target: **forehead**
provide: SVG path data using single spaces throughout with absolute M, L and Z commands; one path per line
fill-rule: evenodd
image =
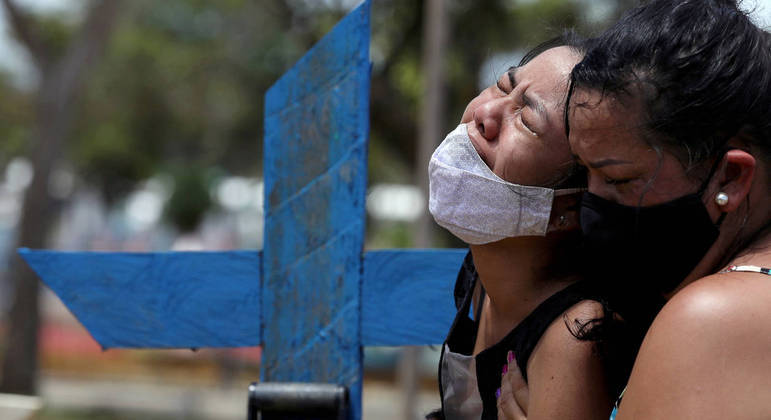
M 527 63 L 515 69 L 514 77 L 517 84 L 528 84 L 528 91 L 535 93 L 552 105 L 558 105 L 563 103 L 571 70 L 581 59 L 581 55 L 565 45 L 546 50 Z
M 569 139 L 571 148 L 577 155 L 588 154 L 582 157 L 592 159 L 590 155 L 603 154 L 610 150 L 618 151 L 627 150 L 635 146 L 648 148 L 641 136 L 640 123 L 640 115 L 641 105 L 638 101 L 628 100 L 623 101 L 610 96 L 604 96 L 598 91 L 579 89 L 574 92 L 570 100 L 568 118 L 570 128 Z

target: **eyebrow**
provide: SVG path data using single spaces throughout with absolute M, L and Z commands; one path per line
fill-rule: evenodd
M 549 119 L 547 111 L 545 106 L 542 102 L 535 99 L 526 92 L 522 96 L 524 104 L 534 110 L 548 123 Z M 520 67 L 513 66 L 508 69 L 507 73 L 512 89 L 517 85 L 516 74 Z
M 515 76 L 516 72 L 519 68 L 515 66 L 511 66 L 507 71 L 507 75 L 509 79 L 512 90 L 516 85 L 516 81 Z
M 593 169 L 599 169 L 608 166 L 622 164 L 630 164 L 634 162 L 629 161 L 610 158 L 592 162 L 586 162 L 585 165 Z M 577 155 L 573 154 L 573 159 L 580 163 L 583 163 L 583 160 Z

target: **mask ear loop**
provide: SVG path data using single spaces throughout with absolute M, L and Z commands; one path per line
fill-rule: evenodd
M 588 188 L 584 187 L 579 187 L 581 188 L 574 188 L 558 189 L 554 190 L 554 197 L 556 197 L 574 194 L 581 193 L 588 191 Z

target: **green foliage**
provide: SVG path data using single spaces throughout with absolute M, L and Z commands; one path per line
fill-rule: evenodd
M 88 126 L 84 133 L 79 137 L 74 152 L 76 158 L 75 163 L 81 170 L 81 175 L 86 177 L 86 181 L 95 184 L 101 184 L 103 196 L 110 202 L 115 202 L 133 189 L 137 181 L 142 180 L 152 175 L 155 169 L 155 164 L 150 153 L 142 153 L 141 145 L 125 130 L 115 124 L 108 122 L 98 122 Z
M 7 75 L 0 73 L 0 167 L 3 167 L 13 157 L 26 153 L 26 147 L 29 137 L 33 114 L 31 99 L 28 95 L 15 89 L 9 84 Z
M 53 59 L 58 58 L 64 54 L 74 34 L 74 27 L 72 23 L 53 15 L 40 16 L 36 21 L 35 29 L 42 42 L 46 47 L 48 52 Z
M 174 190 L 165 208 L 165 217 L 171 224 L 182 232 L 192 232 L 197 228 L 212 204 L 209 192 L 210 181 L 205 171 L 199 168 L 181 168 L 174 172 Z
M 224 173 L 247 176 L 259 175 L 261 168 L 261 148 L 264 93 L 272 83 L 347 12 L 334 3 L 305 0 L 162 0 L 131 0 L 114 32 L 105 56 L 89 80 L 85 100 L 77 105 L 81 111 L 67 155 L 82 180 L 99 187 L 109 202 L 116 203 L 140 182 L 155 174 L 174 172 L 175 167 L 216 169 Z M 380 182 L 413 182 L 416 171 L 415 152 L 424 82 L 421 66 L 423 3 L 410 0 L 378 0 L 373 2 L 370 180 Z M 581 25 L 579 2 L 568 0 L 515 1 L 511 0 L 454 0 L 448 3 L 448 50 L 446 55 L 444 125 L 447 132 L 457 123 L 467 102 L 477 94 L 478 73 L 485 60 L 496 53 L 520 51 L 552 36 L 567 26 Z M 33 122 L 31 93 L 16 91 L 0 77 L 0 165 L 23 150 Z M 71 40 L 76 23 L 53 15 L 36 18 L 36 26 L 52 49 L 62 49 Z M 176 216 L 179 226 L 186 226 L 198 217 Z
M 406 54 L 401 60 L 394 64 L 390 80 L 395 89 L 396 89 L 413 103 L 419 102 L 423 93 L 423 83 L 419 57 L 413 54 Z
M 113 203 L 138 182 L 157 172 L 168 172 L 170 163 L 206 167 L 222 167 L 233 173 L 252 176 L 258 174 L 261 159 L 262 103 L 264 91 L 307 49 L 282 29 L 282 20 L 288 19 L 270 12 L 270 2 L 168 0 L 163 2 L 143 1 L 132 3 L 129 15 L 117 29 L 104 61 L 91 80 L 82 118 L 79 122 L 72 158 L 88 182 L 99 185 L 105 196 Z

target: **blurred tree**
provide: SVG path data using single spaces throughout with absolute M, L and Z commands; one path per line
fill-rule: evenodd
M 208 188 L 208 183 L 205 175 L 205 171 L 196 169 L 186 168 L 176 173 L 174 179 L 174 191 L 169 199 L 165 216 L 170 223 L 181 232 L 186 233 L 194 232 L 202 221 L 206 212 L 210 207 L 212 203 Z
M 225 173 L 256 177 L 260 174 L 263 96 L 268 87 L 347 12 L 341 1 L 269 0 L 208 2 L 197 0 L 135 1 L 127 6 L 125 24 L 118 27 L 103 63 L 93 73 L 69 155 L 84 182 L 98 186 L 109 203 L 117 203 L 141 180 L 179 165 L 200 168 L 218 167 Z M 423 3 L 410 0 L 382 0 L 373 2 L 373 21 L 370 168 L 370 182 L 413 182 L 413 167 L 427 164 L 416 160 L 415 149 L 423 82 L 421 64 Z M 579 23 L 580 4 L 567 0 L 545 0 L 523 4 L 512 0 L 449 1 L 449 49 L 446 55 L 444 133 L 455 124 L 467 102 L 478 92 L 478 75 L 486 59 L 497 53 L 521 50 L 556 34 L 562 28 Z
M 132 2 L 128 11 L 130 24 L 119 27 L 103 64 L 92 80 L 78 127 L 72 158 L 86 182 L 99 186 L 109 204 L 119 200 L 140 181 L 158 172 L 168 172 L 177 166 L 205 168 L 215 166 L 227 168 L 228 172 L 256 176 L 259 168 L 262 121 L 262 96 L 270 85 L 307 48 L 281 29 L 290 27 L 292 15 L 280 1 L 246 1 L 206 2 L 190 0 L 146 1 Z
M 120 2 L 115 0 L 97 2 L 90 8 L 80 31 L 69 40 L 63 40 L 61 36 L 52 36 L 44 30 L 53 26 L 32 19 L 11 0 L 1 0 L 16 36 L 27 49 L 39 74 L 40 80 L 35 96 L 34 124 L 27 144 L 28 152 L 35 171 L 32 182 L 25 194 L 17 242 L 25 246 L 43 248 L 45 236 L 55 215 L 47 190 L 54 164 L 63 153 L 76 111 L 74 105 L 82 93 L 83 83 L 102 50 L 112 27 Z M 8 336 L 2 363 L 2 376 L 0 380 L 0 392 L 31 394 L 36 393 L 38 312 L 38 280 L 17 255 L 12 260 L 8 274 L 15 284 L 15 295 L 9 316 Z
M 123 5 L 121 21 L 116 21 L 117 0 L 93 0 L 80 28 L 69 20 L 50 15 L 29 15 L 10 0 L 1 0 L 17 37 L 27 49 L 40 75 L 40 87 L 31 95 L 10 87 L 0 73 L 0 163 L 13 155 L 26 153 L 36 166 L 35 179 L 27 194 L 18 243 L 39 248 L 57 210 L 46 194 L 48 179 L 59 158 L 69 160 L 81 183 L 98 187 L 108 204 L 119 204 L 138 183 L 158 173 L 169 173 L 178 181 L 165 213 L 182 230 L 194 229 L 209 205 L 210 171 L 247 176 L 260 176 L 264 92 L 312 45 L 322 37 L 349 9 L 351 1 L 319 0 L 134 0 Z M 373 2 L 370 169 L 370 182 L 414 182 L 414 168 L 428 163 L 416 161 L 416 145 L 424 80 L 421 58 L 424 2 L 411 0 L 378 0 Z M 448 0 L 448 47 L 444 64 L 445 111 L 440 122 L 445 133 L 456 124 L 467 102 L 478 93 L 480 70 L 488 58 L 500 53 L 513 54 L 559 33 L 562 28 L 573 26 L 586 33 L 590 26 L 580 18 L 592 0 Z M 32 393 L 37 321 L 37 281 L 17 273 L 25 268 L 16 261 L 8 275 L 19 283 L 14 309 L 0 390 Z M 393 236 L 408 246 L 412 243 L 412 231 L 396 225 Z M 610 17 L 637 0 L 602 0 L 614 6 Z M 505 68 L 490 68 L 483 71 L 500 72 Z
M 5 74 L 0 74 L 0 140 L 0 166 L 4 167 L 10 158 L 23 154 L 27 141 L 30 122 L 33 111 L 30 97 L 24 93 L 19 91 L 12 86 L 9 75 Z

